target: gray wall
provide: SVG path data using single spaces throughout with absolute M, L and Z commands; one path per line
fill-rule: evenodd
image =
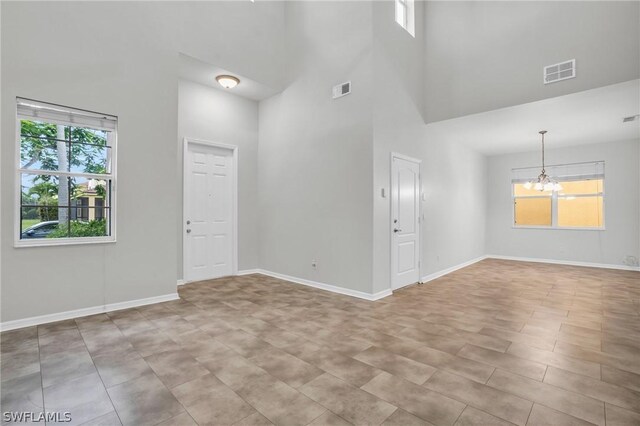
M 259 118 L 259 149 L 260 251 L 261 267 L 267 270 L 359 291 L 371 292 L 372 167 L 371 82 L 371 4 L 363 2 L 288 2 L 286 8 L 290 85 L 281 94 L 260 103 Z M 353 81 L 352 94 L 336 100 L 331 99 L 332 86 L 348 80 Z M 318 262 L 317 271 L 311 267 L 312 259 Z
M 423 276 L 478 258 L 486 253 L 486 218 L 487 188 L 485 184 L 487 177 L 487 168 L 486 157 L 458 143 L 443 144 L 431 135 L 427 126 L 427 146 L 424 150 L 424 158 L 427 160 L 423 182 L 427 199 L 425 207 L 425 231 L 423 239 L 425 250 L 423 257 L 425 265 Z
M 2 230 L 0 276 L 2 296 L 0 321 L 6 321 L 174 293 L 176 289 L 178 242 L 175 232 L 181 208 L 176 202 L 180 185 L 178 134 L 178 52 L 196 54 L 209 53 L 205 59 L 222 68 L 231 69 L 266 84 L 277 85 L 283 80 L 284 3 L 280 2 L 172 3 L 114 2 L 1 2 L 2 107 L 1 187 L 0 202 L 2 206 L 0 224 Z M 58 247 L 13 248 L 14 216 L 15 96 L 28 97 L 118 115 L 119 121 L 117 243 Z M 249 249 L 239 265 L 247 268 L 256 263 Z M 246 249 L 249 242 L 244 234 L 241 245 Z M 241 220 L 252 222 L 250 213 Z M 234 35 L 234 43 L 228 43 L 229 35 Z
M 2 321 L 15 319 L 167 294 L 175 292 L 176 256 L 175 234 L 157 231 L 175 228 L 177 206 L 175 202 L 175 143 L 177 106 L 176 60 L 169 50 L 147 50 L 140 27 L 118 25 L 123 10 L 99 4 L 34 4 L 2 3 L 2 10 L 2 223 Z M 111 244 L 26 248 L 13 248 L 14 222 L 15 96 L 31 98 L 117 115 L 119 119 L 118 127 L 117 243 Z M 132 7 L 130 19 L 145 19 Z M 129 39 L 124 46 L 121 39 Z M 114 33 L 114 24 L 120 29 Z
M 485 157 L 460 144 L 442 144 L 424 123 L 421 113 L 423 100 L 420 95 L 423 81 L 422 69 L 424 50 L 421 20 L 423 3 L 417 3 L 415 39 L 388 17 L 393 15 L 393 2 L 375 2 L 373 6 L 374 24 L 374 108 L 373 117 L 374 139 L 374 208 L 373 293 L 390 288 L 390 199 L 381 197 L 381 188 L 389 195 L 390 177 L 390 152 L 396 152 L 422 160 L 421 181 L 426 200 L 421 204 L 424 217 L 422 236 L 422 277 L 481 256 L 485 253 L 485 200 L 484 184 L 486 174 Z
M 426 102 L 425 115 L 428 122 L 432 122 L 581 91 L 638 78 L 640 71 L 640 2 L 596 1 L 452 1 L 430 1 L 425 4 L 426 82 L 424 89 Z M 542 82 L 542 67 L 573 58 L 577 59 L 577 78 L 547 85 Z
M 536 166 L 539 152 L 494 156 L 489 158 L 489 177 L 487 184 L 489 188 L 487 223 L 488 236 L 487 247 L 488 254 L 622 265 L 625 257 L 629 255 L 640 257 L 640 205 L 638 189 L 640 182 L 640 140 L 587 145 L 547 151 L 547 164 L 559 164 L 605 160 L 605 230 L 572 230 L 516 229 L 512 227 L 512 202 L 510 184 L 512 168 Z
M 423 119 L 423 71 L 424 39 L 422 31 L 423 3 L 417 3 L 415 39 L 393 21 L 393 2 L 298 2 L 286 4 L 289 65 L 289 86 L 279 95 L 260 103 L 259 120 L 260 263 L 263 269 L 365 292 L 376 293 L 390 288 L 389 249 L 389 198 L 380 197 L 380 189 L 389 190 L 389 156 L 393 151 L 423 159 L 423 183 L 427 199 L 423 206 L 426 220 L 423 235 L 423 276 L 483 255 L 485 227 L 484 157 L 461 145 L 442 146 L 432 137 Z M 347 80 L 352 80 L 353 93 L 337 101 L 330 98 L 331 86 Z M 318 260 L 317 271 L 310 267 L 311 260 Z M 474 206 L 474 215 L 468 215 L 468 206 Z
M 183 194 L 183 138 L 187 137 L 238 146 L 239 156 L 238 163 L 238 270 L 245 270 L 259 267 L 258 252 L 258 193 L 257 188 L 258 114 L 258 103 L 226 92 L 188 81 L 179 80 L 178 124 L 178 196 L 176 202 L 178 206 L 182 206 Z M 182 272 L 183 212 L 179 207 L 177 236 L 178 252 L 178 278 L 183 278 Z

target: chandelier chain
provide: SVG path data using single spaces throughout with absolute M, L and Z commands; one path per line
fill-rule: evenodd
M 545 162 L 544 139 L 544 133 L 542 136 L 542 173 L 545 173 Z
M 546 130 L 542 130 L 538 132 L 541 136 L 541 145 L 542 151 L 541 155 L 542 159 L 542 169 L 540 174 L 536 180 L 529 180 L 524 184 L 524 188 L 528 190 L 532 188 L 539 191 L 552 191 L 556 192 L 562 190 L 562 186 L 555 180 L 549 176 L 546 175 L 545 164 L 545 154 L 544 137 L 547 132 Z
M 545 155 L 544 138 L 546 131 L 547 130 L 543 130 L 539 132 L 541 134 L 542 138 L 541 137 L 542 151 L 542 173 L 544 176 L 545 172 Z

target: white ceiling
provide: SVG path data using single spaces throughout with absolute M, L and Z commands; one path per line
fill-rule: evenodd
M 496 155 L 506 153 L 531 151 L 539 148 L 539 130 L 548 130 L 544 143 L 548 149 L 560 147 L 635 139 L 640 138 L 640 119 L 627 123 L 622 122 L 623 117 L 640 114 L 640 79 L 563 96 L 428 124 L 429 135 L 440 143 L 455 142 L 462 143 L 486 155 Z
M 259 101 L 272 96 L 278 92 L 272 88 L 231 71 L 221 68 L 192 57 L 184 54 L 179 54 L 179 77 L 183 79 L 188 80 L 237 95 L 246 98 Z M 234 89 L 225 89 L 221 87 L 215 79 L 215 77 L 222 74 L 229 74 L 240 78 L 240 82 Z

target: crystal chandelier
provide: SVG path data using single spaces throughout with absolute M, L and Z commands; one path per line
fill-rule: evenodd
M 530 180 L 524 184 L 524 188 L 529 189 L 533 188 L 539 191 L 558 191 L 562 190 L 562 186 L 556 181 L 552 179 L 547 175 L 545 170 L 544 149 L 544 136 L 547 132 L 546 129 L 538 132 L 540 133 L 542 140 L 542 168 L 541 173 L 536 180 Z

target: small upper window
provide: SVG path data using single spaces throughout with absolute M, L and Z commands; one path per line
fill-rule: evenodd
M 414 0 L 395 0 L 395 18 L 396 22 L 406 30 L 411 36 L 415 37 L 415 21 Z
M 117 117 L 24 99 L 17 97 L 17 146 L 19 154 L 17 158 L 16 237 L 16 246 L 72 244 L 91 242 L 107 242 L 115 240 L 114 192 L 115 184 L 115 160 Z
M 599 229 L 604 229 L 604 162 L 572 164 L 547 167 L 547 174 L 557 181 L 561 189 L 557 191 L 538 190 L 525 183 L 535 178 L 535 174 L 540 172 L 539 168 L 516 169 L 512 170 L 512 188 L 514 212 L 514 227 L 525 227 Z

